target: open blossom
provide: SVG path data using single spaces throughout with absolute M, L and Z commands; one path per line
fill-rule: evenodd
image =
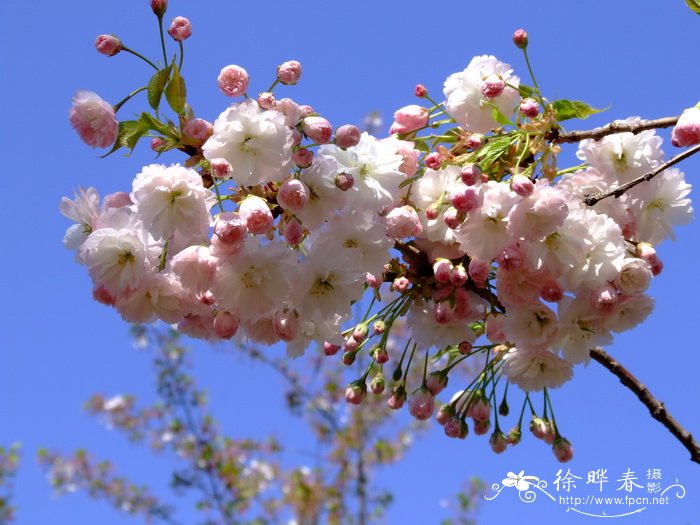
M 69 119 L 71 124 L 85 143 L 90 146 L 104 148 L 112 145 L 117 138 L 119 125 L 113 107 L 93 92 L 79 90 L 73 98 L 73 105 L 69 112 Z
M 506 355 L 503 371 L 510 382 L 516 384 L 526 391 L 540 391 L 544 388 L 556 388 L 573 377 L 572 364 L 558 356 L 550 350 L 543 349 L 537 350 L 525 350 L 514 348 Z
M 285 123 L 283 115 L 276 111 L 262 111 L 254 100 L 250 99 L 243 102 L 231 105 L 214 121 L 213 134 L 202 147 L 206 159 L 225 158 L 233 168 L 232 177 L 236 183 L 245 186 L 271 181 L 281 182 L 289 176 L 286 170 L 291 161 L 292 133 Z
M 428 109 L 417 105 L 409 105 L 397 110 L 394 115 L 394 122 L 389 131 L 390 134 L 404 134 L 419 130 L 427 125 L 430 113 Z
M 480 133 L 485 133 L 499 125 L 492 117 L 492 103 L 496 106 L 503 115 L 511 116 L 520 101 L 520 96 L 517 90 L 519 83 L 519 77 L 513 75 L 511 67 L 492 56 L 479 56 L 473 58 L 464 71 L 450 75 L 444 83 L 444 93 L 447 99 L 445 105 L 448 113 L 455 118 L 464 129 Z M 487 80 L 493 84 L 495 79 L 499 79 L 505 86 L 500 93 L 493 97 L 488 97 L 483 94 L 482 87 Z M 492 90 L 487 90 L 489 94 L 493 94 Z
M 167 239 L 177 232 L 185 237 L 193 239 L 206 238 L 211 220 L 209 209 L 215 204 L 215 195 L 209 190 L 204 188 L 201 176 L 195 171 L 179 165 L 167 166 L 153 164 L 143 168 L 133 181 L 131 197 L 137 207 L 139 215 L 150 232 L 157 238 Z
M 245 69 L 237 65 L 228 65 L 221 70 L 217 80 L 220 90 L 227 96 L 232 97 L 236 97 L 244 94 L 247 89 L 249 82 L 249 75 Z
M 79 188 L 73 201 L 63 196 L 60 206 L 60 212 L 66 217 L 72 220 L 76 223 L 67 230 L 63 240 L 64 245 L 69 249 L 77 249 L 84 241 L 96 226 L 99 213 L 98 207 L 99 203 L 99 195 L 97 191 L 93 186 L 86 190 Z
M 559 333 L 559 324 L 556 314 L 542 303 L 534 303 L 521 306 L 516 309 L 509 310 L 504 323 L 503 330 L 509 341 L 515 343 L 519 348 L 535 350 L 543 350 L 549 348 L 555 341 Z

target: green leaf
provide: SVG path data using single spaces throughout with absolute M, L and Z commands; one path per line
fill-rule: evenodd
M 180 75 L 177 65 L 173 62 L 172 67 L 172 75 L 165 89 L 165 93 L 166 99 L 171 108 L 179 115 L 183 114 L 185 111 L 186 97 L 186 88 L 184 79 Z
M 481 160 L 479 162 L 480 167 L 483 169 L 487 169 L 502 156 L 505 154 L 513 143 L 518 140 L 518 134 L 510 134 L 491 138 L 479 151 Z
M 178 141 L 181 139 L 177 129 L 173 123 L 169 121 L 167 124 L 160 121 L 148 113 L 141 113 L 139 120 L 146 129 L 153 130 L 170 137 Z
M 534 89 L 526 85 L 522 84 L 521 83 L 518 87 L 519 94 L 524 98 L 527 98 L 532 96 L 534 92 Z
M 502 125 L 514 125 L 500 110 L 496 105 L 492 105 L 491 115 L 494 120 L 498 123 Z
M 147 94 L 149 103 L 152 108 L 157 111 L 159 106 L 160 101 L 171 71 L 171 65 L 154 74 L 151 78 L 148 84 Z
M 575 118 L 581 119 L 585 119 L 590 115 L 602 112 L 605 110 L 596 109 L 581 101 L 572 101 L 563 99 L 554 101 L 552 104 L 557 120 L 562 121 Z
M 700 1 L 698 0 L 686 0 L 686 3 L 691 10 L 700 15 Z

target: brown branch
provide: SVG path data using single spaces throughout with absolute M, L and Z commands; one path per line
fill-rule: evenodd
M 652 417 L 664 425 L 691 454 L 691 461 L 700 464 L 700 445 L 694 439 L 691 433 L 681 426 L 679 422 L 667 412 L 666 407 L 635 377 L 623 366 L 601 348 L 595 348 L 590 351 L 591 358 L 598 362 L 617 377 L 624 386 L 631 390 L 648 409 Z
M 700 151 L 700 144 L 699 144 L 670 159 L 652 170 L 637 178 L 606 192 L 589 194 L 583 197 L 583 201 L 586 205 L 591 206 L 602 200 L 611 196 L 618 198 L 623 195 L 626 191 L 639 184 L 650 180 L 663 171 Z
M 643 120 L 637 123 L 623 123 L 615 121 L 604 126 L 590 130 L 586 130 L 558 133 L 552 138 L 552 142 L 557 143 L 575 143 L 585 139 L 591 139 L 598 140 L 608 135 L 625 132 L 636 134 L 646 130 L 671 127 L 675 125 L 679 117 L 675 116 L 651 120 Z

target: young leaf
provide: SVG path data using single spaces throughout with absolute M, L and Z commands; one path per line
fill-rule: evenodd
M 513 134 L 498 136 L 492 138 L 479 150 L 480 158 L 479 164 L 483 169 L 487 169 L 503 155 L 508 151 L 511 145 L 518 140 L 518 136 Z
M 700 0 L 686 0 L 686 3 L 691 10 L 700 15 Z
M 177 65 L 173 62 L 171 66 L 172 70 L 172 74 L 168 83 L 165 89 L 165 93 L 166 99 L 171 108 L 178 114 L 180 115 L 184 113 L 186 100 L 186 89 L 184 80 L 180 75 Z
M 572 101 L 563 99 L 554 101 L 552 104 L 557 120 L 562 121 L 575 118 L 584 119 L 593 114 L 599 113 L 603 111 L 598 109 L 593 108 L 585 103 L 580 101 Z
M 502 113 L 498 107 L 494 104 L 492 106 L 491 115 L 494 120 L 498 123 L 502 125 L 513 125 L 513 123 Z
M 147 94 L 149 103 L 152 108 L 157 111 L 158 109 L 162 94 L 170 75 L 171 65 L 154 74 L 151 78 L 148 84 Z
M 118 134 L 112 149 L 108 152 L 100 157 L 101 158 L 107 157 L 122 147 L 127 146 L 129 137 L 136 133 L 140 127 L 140 121 L 121 121 L 119 124 Z
M 520 84 L 518 87 L 519 95 L 520 93 L 521 97 L 526 98 L 531 97 L 534 91 L 533 88 L 523 84 Z

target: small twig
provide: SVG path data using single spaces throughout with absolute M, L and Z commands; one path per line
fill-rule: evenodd
M 591 139 L 598 140 L 608 135 L 625 132 L 636 134 L 646 130 L 671 127 L 675 125 L 679 117 L 675 116 L 649 120 L 645 120 L 635 123 L 624 123 L 616 121 L 610 123 L 604 126 L 590 130 L 586 130 L 558 133 L 552 138 L 552 142 L 557 143 L 575 143 L 585 139 Z
M 650 180 L 663 171 L 700 151 L 700 144 L 693 147 L 674 157 L 643 175 L 624 184 L 606 192 L 589 194 L 583 197 L 583 201 L 586 205 L 591 206 L 602 200 L 611 196 L 618 198 L 623 195 L 626 191 L 643 182 Z
M 668 413 L 663 403 L 653 396 L 649 390 L 621 364 L 600 348 L 595 348 L 590 351 L 591 358 L 598 362 L 617 377 L 623 385 L 630 389 L 649 410 L 652 417 L 664 425 L 683 445 L 691 454 L 691 461 L 700 464 L 700 445 L 693 438 L 692 434 L 680 425 L 678 421 Z

